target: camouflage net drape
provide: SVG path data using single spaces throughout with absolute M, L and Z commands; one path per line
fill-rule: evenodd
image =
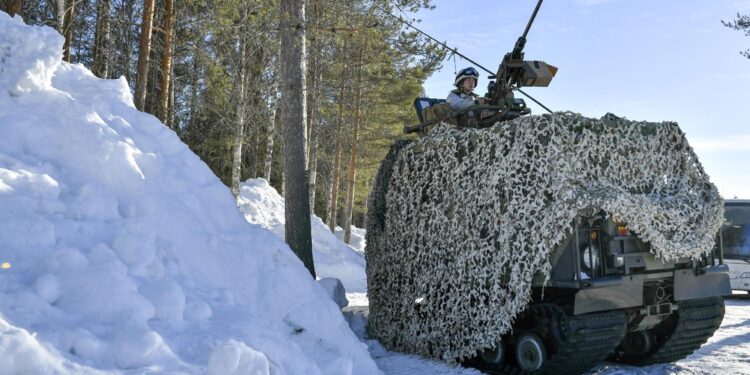
M 603 209 L 625 222 L 643 240 L 649 242 L 656 256 L 666 260 L 698 256 L 710 250 L 723 218 L 723 202 L 677 124 L 636 122 L 610 116 L 594 120 L 570 113 L 525 117 L 487 129 L 460 130 L 442 124 L 418 141 L 397 143 L 386 158 L 375 179 L 369 201 L 366 256 L 370 310 L 368 332 L 389 348 L 452 361 L 473 356 L 478 349 L 492 347 L 495 340 L 511 328 L 512 320 L 529 304 L 533 274 L 549 275 L 551 253 L 572 231 L 573 220 L 581 213 Z

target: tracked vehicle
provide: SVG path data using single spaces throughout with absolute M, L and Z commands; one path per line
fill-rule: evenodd
M 369 204 L 367 265 L 370 305 L 369 334 L 380 339 L 387 347 L 458 362 L 496 374 L 542 373 L 557 374 L 576 374 L 585 372 L 604 360 L 638 366 L 674 362 L 694 352 L 719 328 L 724 314 L 723 295 L 731 294 L 727 266 L 722 264 L 720 248 L 694 256 L 657 256 L 655 249 L 624 221 L 595 203 L 576 210 L 573 220 L 554 226 L 539 226 L 547 231 L 564 233 L 563 239 L 547 254 L 530 246 L 519 248 L 496 240 L 490 246 L 477 249 L 474 244 L 493 240 L 485 228 L 497 222 L 494 215 L 487 226 L 482 219 L 462 223 L 479 228 L 474 238 L 467 238 L 467 231 L 457 232 L 455 242 L 445 228 L 456 228 L 455 220 L 442 217 L 440 212 L 472 218 L 472 209 L 442 202 L 436 211 L 424 194 L 424 186 L 439 189 L 441 176 L 433 175 L 427 185 L 406 183 L 407 188 L 417 190 L 408 199 L 425 200 L 414 205 L 415 209 L 404 211 L 398 198 L 403 190 L 392 179 L 403 161 L 398 156 L 404 148 L 418 147 L 417 142 L 401 141 L 395 145 L 378 172 Z M 518 303 L 510 297 L 494 306 L 491 300 L 518 293 L 514 286 L 524 278 L 514 276 L 513 262 L 535 257 L 534 251 L 549 261 L 550 268 L 527 266 L 535 270 L 529 286 L 529 297 L 516 315 L 494 314 L 493 310 Z M 477 335 L 486 343 L 468 347 L 475 351 L 465 352 L 461 343 Z M 497 325 L 506 327 L 496 336 L 487 332 L 498 317 L 509 320 Z M 458 343 L 435 339 L 442 334 L 459 336 Z M 400 230 L 388 227 L 402 222 L 411 225 L 410 229 Z M 714 237 L 717 225 L 703 231 L 703 236 Z M 464 328 L 444 327 L 451 324 L 466 324 Z M 512 240 L 513 236 L 500 233 L 498 237 Z M 500 252 L 522 253 L 518 257 Z M 503 264 L 498 258 L 512 258 Z M 435 349 L 444 343 L 447 350 Z M 383 326 L 397 327 L 394 332 Z M 427 212 L 418 213 L 422 205 Z
M 722 201 L 676 123 L 638 123 L 609 115 L 597 120 L 566 112 L 532 117 L 522 100 L 512 97 L 512 91 L 524 85 L 546 86 L 557 69 L 540 62 L 523 61 L 522 49 L 529 27 L 506 57 L 489 87 L 490 106 L 477 106 L 467 111 L 493 111 L 492 123 L 465 123 L 465 112 L 431 112 L 442 101 L 421 97 L 414 101 L 420 125 L 404 127 L 407 133 L 421 133 L 419 141 L 399 140 L 391 149 L 377 173 L 368 202 L 367 237 L 367 267 L 370 310 L 367 332 L 389 348 L 457 362 L 497 374 L 580 374 L 605 360 L 639 366 L 673 362 L 693 353 L 719 328 L 724 314 L 723 295 L 731 294 L 726 265 L 714 241 L 723 219 Z
M 553 266 L 546 288 L 541 274 L 533 282 L 533 299 L 527 310 L 520 314 L 511 331 L 502 336 L 495 347 L 480 351 L 479 355 L 465 362 L 470 365 L 499 373 L 515 373 L 519 371 L 546 373 L 582 373 L 604 360 L 639 366 L 677 361 L 694 352 L 719 328 L 724 314 L 723 295 L 731 294 L 726 265 L 719 264 L 718 254 L 712 253 L 693 260 L 687 258 L 664 262 L 654 256 L 648 243 L 643 242 L 623 223 L 601 211 L 589 216 L 581 216 L 574 225 L 575 231 L 552 254 Z

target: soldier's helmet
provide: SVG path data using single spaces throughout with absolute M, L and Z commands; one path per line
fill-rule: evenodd
M 476 78 L 475 88 L 478 83 L 479 73 L 475 68 L 471 67 L 467 67 L 458 72 L 455 78 L 454 84 L 456 87 L 460 87 L 462 81 L 467 78 Z

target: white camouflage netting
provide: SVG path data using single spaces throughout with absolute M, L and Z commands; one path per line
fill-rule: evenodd
M 549 275 L 551 253 L 572 230 L 574 219 L 581 213 L 602 209 L 622 220 L 643 240 L 649 242 L 656 256 L 666 260 L 699 256 L 711 249 L 723 217 L 723 201 L 676 123 L 634 122 L 609 115 L 599 120 L 568 113 L 525 117 L 487 129 L 458 129 L 442 124 L 417 142 L 400 141 L 392 149 L 378 172 L 370 195 L 366 253 L 370 312 L 367 332 L 389 348 L 452 361 L 473 356 L 478 349 L 490 347 L 501 334 L 508 332 L 515 317 L 529 304 L 533 274 Z

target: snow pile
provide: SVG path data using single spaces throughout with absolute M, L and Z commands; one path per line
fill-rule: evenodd
M 352 225 L 351 228 L 351 235 L 350 242 L 349 246 L 360 253 L 364 253 L 366 245 L 366 229 L 356 227 Z M 335 235 L 339 240 L 344 241 L 344 229 L 336 225 L 335 230 Z
M 316 275 L 321 278 L 332 277 L 340 279 L 347 292 L 366 292 L 365 260 L 362 252 L 355 251 L 332 234 L 327 225 L 318 217 L 313 215 L 311 219 L 313 253 Z M 248 222 L 255 224 L 272 231 L 281 239 L 285 237 L 284 220 L 284 200 L 273 187 L 272 188 L 264 178 L 246 180 L 241 186 L 238 202 L 241 210 Z M 352 227 L 359 235 L 364 238 L 363 229 Z M 364 240 L 358 240 L 357 245 L 364 246 Z
M 368 203 L 367 254 L 368 296 L 370 303 L 369 332 L 388 347 L 451 361 L 472 356 L 480 349 L 492 347 L 497 337 L 508 331 L 515 316 L 525 309 L 530 299 L 532 278 L 537 274 L 549 277 L 551 252 L 572 232 L 572 224 L 580 214 L 592 215 L 602 209 L 628 224 L 628 228 L 651 245 L 652 252 L 660 259 L 695 258 L 711 250 L 723 219 L 723 202 L 676 122 L 652 123 L 627 121 L 610 115 L 600 120 L 569 113 L 549 115 L 524 117 L 486 129 L 458 129 L 441 124 L 418 142 L 399 142 L 394 146 L 378 172 Z
M 128 373 L 291 374 L 371 374 L 379 372 L 364 347 L 351 332 L 338 307 L 314 281 L 283 241 L 268 231 L 248 224 L 237 209 L 235 199 L 208 168 L 168 129 L 150 115 L 136 111 L 125 80 L 99 80 L 83 67 L 60 62 L 62 39 L 53 29 L 28 26 L 0 11 L 0 253 L 0 294 L 0 358 L 4 358 L 1 373 L 117 373 L 126 368 Z

